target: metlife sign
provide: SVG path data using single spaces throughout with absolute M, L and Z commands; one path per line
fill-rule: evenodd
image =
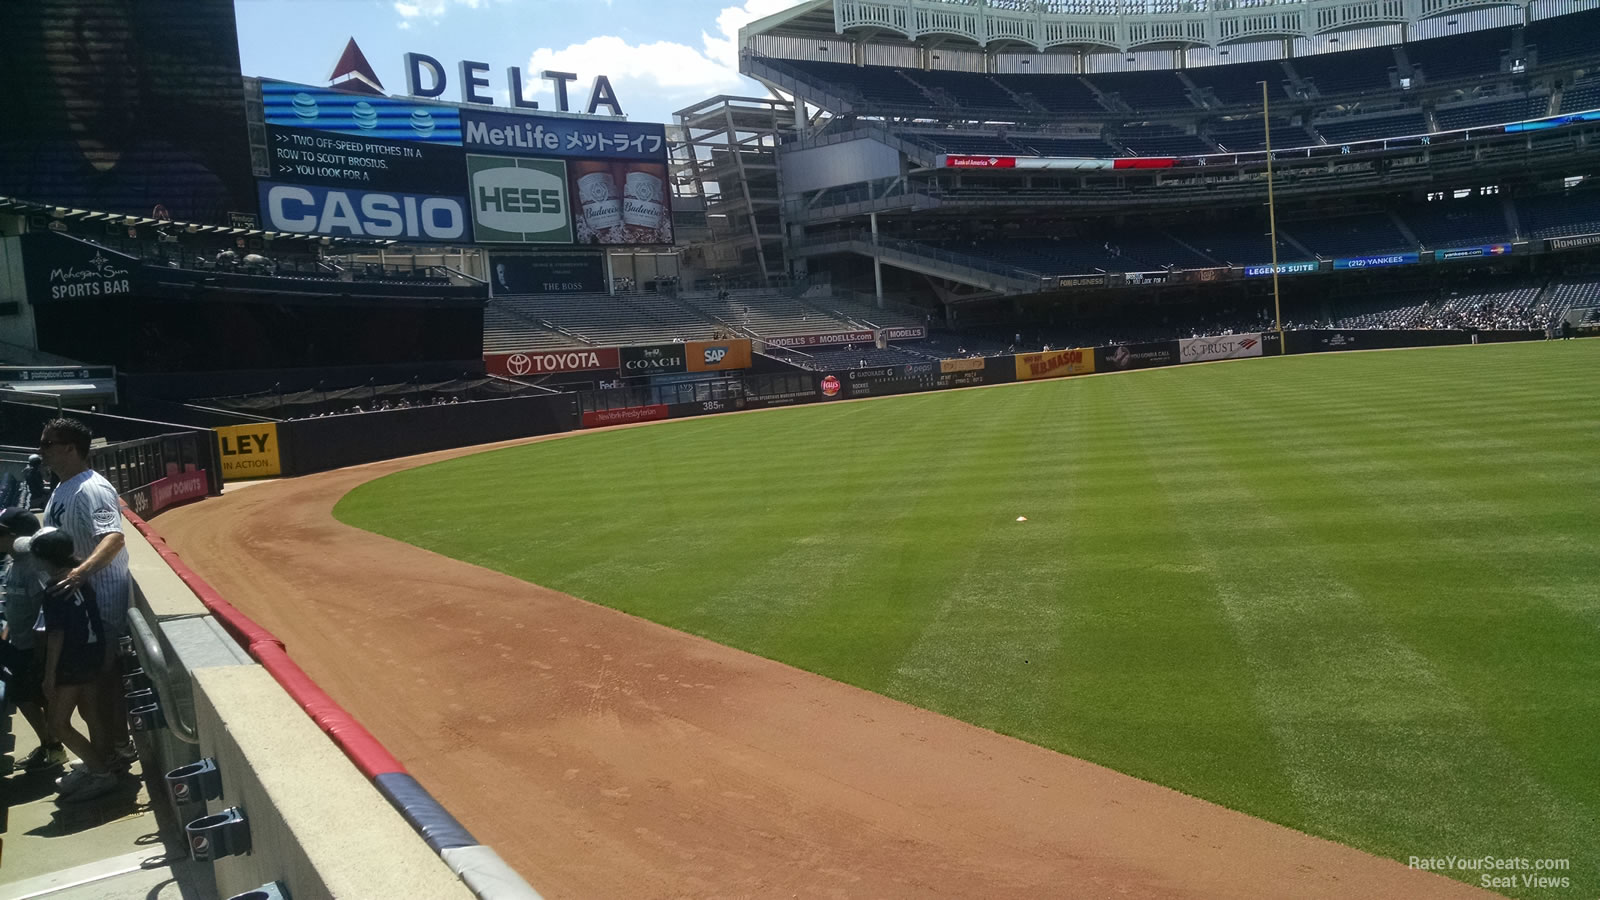
M 521 156 L 618 160 L 643 160 L 665 162 L 667 147 L 664 125 L 655 124 L 504 113 L 461 109 L 462 143 L 468 148 Z
M 1415 264 L 1419 262 L 1419 253 L 1400 253 L 1377 256 L 1371 256 L 1351 258 L 1339 258 L 1334 260 L 1334 269 L 1339 270 L 1378 268 L 1399 265 Z
M 466 204 L 464 198 L 330 188 L 313 185 L 297 185 L 260 181 L 258 187 L 263 221 L 267 230 L 327 236 L 458 243 L 471 241 L 472 237 L 467 224 Z
M 547 243 L 570 244 L 573 240 L 573 230 L 568 197 L 566 163 L 560 160 L 538 160 L 468 154 L 466 160 L 469 196 L 477 239 L 479 243 Z

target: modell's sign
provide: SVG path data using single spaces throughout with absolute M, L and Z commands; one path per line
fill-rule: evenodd
M 873 343 L 876 335 L 871 331 L 854 331 L 824 334 L 775 336 L 764 339 L 769 346 L 784 347 L 834 346 L 863 343 Z
M 485 372 L 490 375 L 515 377 L 595 371 L 616 371 L 620 365 L 617 348 L 582 348 L 569 350 L 531 351 L 485 355 Z

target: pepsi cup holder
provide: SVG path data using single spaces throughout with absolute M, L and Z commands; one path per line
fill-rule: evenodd
M 150 703 L 143 705 L 129 708 L 128 715 L 130 730 L 137 733 L 150 733 L 165 727 L 165 719 L 160 707 L 159 703 Z
M 151 680 L 144 672 L 142 668 L 134 668 L 122 677 L 123 690 L 128 693 L 153 687 Z
M 250 837 L 246 818 L 238 807 L 231 807 L 223 812 L 198 818 L 188 823 L 185 828 L 192 858 L 198 862 L 211 862 L 225 857 L 250 853 Z
M 252 890 L 240 893 L 226 899 L 228 900 L 291 900 L 288 891 L 277 882 L 273 882 Z
M 195 763 L 176 768 L 168 772 L 165 777 L 173 800 L 178 806 L 189 806 L 220 798 L 222 791 L 220 774 L 214 758 L 206 757 Z

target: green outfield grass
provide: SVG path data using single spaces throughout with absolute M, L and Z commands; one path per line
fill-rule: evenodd
M 396 474 L 357 488 L 336 506 L 340 520 L 1088 760 L 1236 809 L 1386 856 L 1569 858 L 1571 890 L 1504 890 L 1516 896 L 1597 897 L 1600 883 L 1600 340 L 1263 359 L 681 421 L 499 450 Z

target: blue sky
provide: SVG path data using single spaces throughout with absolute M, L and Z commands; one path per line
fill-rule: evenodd
M 405 94 L 404 53 L 424 53 L 443 62 L 450 82 L 441 100 L 461 101 L 456 69 L 461 59 L 488 63 L 491 92 L 497 104 L 507 104 L 506 68 L 521 66 L 525 80 L 524 97 L 553 109 L 551 87 L 536 74 L 545 69 L 577 73 L 579 77 L 570 89 L 574 110 L 587 98 L 594 75 L 608 75 L 625 112 L 634 121 L 670 122 L 674 111 L 719 93 L 766 96 L 758 84 L 737 75 L 737 30 L 750 21 L 794 5 L 800 0 L 408 0 L 235 0 L 243 74 L 324 85 L 347 40 L 353 36 L 390 94 Z

